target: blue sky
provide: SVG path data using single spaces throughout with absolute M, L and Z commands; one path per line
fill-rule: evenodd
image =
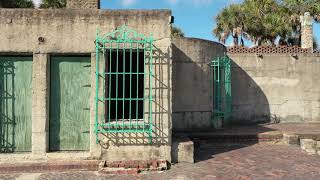
M 213 36 L 211 32 L 213 28 L 215 23 L 214 18 L 221 9 L 227 6 L 232 3 L 236 3 L 242 0 L 101 0 L 101 8 L 104 9 L 171 9 L 173 14 L 175 18 L 175 24 L 183 30 L 186 36 L 207 39 L 217 41 L 217 38 Z M 314 34 L 317 38 L 320 45 L 320 24 L 316 24 L 314 27 Z M 230 43 L 230 41 L 226 44 Z

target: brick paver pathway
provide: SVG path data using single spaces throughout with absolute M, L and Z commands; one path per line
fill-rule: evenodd
M 128 180 L 143 179 L 157 180 L 166 179 L 186 180 L 193 179 L 213 180 L 217 179 L 230 180 L 266 180 L 274 180 L 278 179 L 285 180 L 320 180 L 320 156 L 316 155 L 309 155 L 302 151 L 299 147 L 276 144 L 264 143 L 251 145 L 231 144 L 226 145 L 208 144 L 202 142 L 197 148 L 196 156 L 197 162 L 194 164 L 186 164 L 182 163 L 172 166 L 170 170 L 165 172 L 156 172 L 137 175 L 139 176 L 127 175 L 100 175 L 96 172 L 56 172 L 37 174 L 4 174 L 0 175 L 0 179 L 37 179 L 44 180 L 48 179 L 65 180 L 74 179 L 79 180 L 102 179 Z

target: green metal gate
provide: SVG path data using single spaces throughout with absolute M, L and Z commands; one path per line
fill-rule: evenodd
M 149 143 L 152 143 L 153 124 L 152 105 L 152 91 L 153 65 L 152 56 L 153 40 L 152 36 L 148 37 L 124 26 L 110 33 L 103 35 L 97 33 L 96 42 L 96 90 L 95 125 L 95 130 L 98 142 L 98 133 L 146 133 L 149 139 Z M 103 78 L 103 97 L 99 96 L 99 78 Z M 103 106 L 104 113 L 104 117 L 98 117 L 98 112 L 99 106 Z M 104 67 L 99 67 L 100 61 L 104 61 Z
M 28 56 L 0 56 L 0 153 L 14 152 L 18 152 L 31 151 L 31 146 L 32 120 L 31 116 L 32 110 L 31 111 L 32 103 L 32 57 Z
M 89 136 L 90 132 L 90 90 L 91 92 L 90 79 L 91 61 L 90 56 L 52 56 L 50 60 L 50 75 L 51 79 L 50 88 L 50 108 L 49 131 L 49 148 L 51 151 L 64 150 L 88 150 L 90 142 Z
M 228 125 L 230 122 L 230 118 L 232 110 L 232 106 L 231 85 L 231 63 L 230 59 L 227 55 L 223 55 L 225 56 L 217 57 L 211 62 L 211 66 L 213 74 L 213 120 L 215 124 L 217 121 L 221 121 L 223 126 L 224 125 Z

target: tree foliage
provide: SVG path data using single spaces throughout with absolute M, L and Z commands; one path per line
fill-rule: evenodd
M 64 8 L 66 5 L 66 0 L 43 0 L 42 5 L 41 3 L 40 8 Z
M 173 37 L 184 37 L 184 33 L 181 28 L 174 26 L 172 26 L 171 35 Z
M 216 26 L 213 31 L 213 34 L 218 37 L 220 41 L 224 43 L 228 37 L 232 36 L 234 40 L 234 44 L 237 45 L 239 37 L 243 43 L 243 38 L 251 41 L 255 44 L 261 45 L 262 44 L 274 45 L 277 38 L 280 37 L 281 41 L 291 45 L 299 43 L 300 31 L 301 29 L 299 20 L 301 15 L 309 11 L 316 21 L 320 21 L 320 5 L 319 0 L 245 0 L 239 4 L 233 4 L 223 9 L 216 17 Z
M 34 8 L 34 4 L 32 0 L 0 0 L 0 7 L 7 8 Z M 66 5 L 66 0 L 42 0 L 42 5 L 41 3 L 40 8 L 64 8 Z
M 34 8 L 34 5 L 32 0 L 0 0 L 0 7 L 7 8 Z

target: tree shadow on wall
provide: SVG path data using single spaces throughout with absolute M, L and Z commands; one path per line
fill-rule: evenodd
M 263 123 L 279 123 L 279 118 L 271 116 L 270 112 L 269 103 L 266 96 L 263 91 L 247 72 L 250 72 L 250 74 L 257 74 L 259 70 L 253 69 L 249 69 L 245 70 L 232 60 L 231 62 L 232 74 L 232 95 L 233 101 L 232 109 L 233 107 L 232 119 L 233 125 L 255 125 Z
M 265 123 L 269 123 L 274 122 L 270 114 L 269 103 L 263 91 L 251 76 L 252 73 L 258 73 L 250 69 L 244 69 L 231 59 L 231 76 L 232 114 L 229 120 L 229 126 L 223 126 L 217 129 L 218 126 L 212 117 L 213 113 L 213 77 L 212 70 L 208 65 L 214 57 L 223 56 L 223 52 L 218 52 L 212 57 L 208 57 L 209 55 L 204 48 L 198 52 L 195 48 L 189 53 L 190 49 L 173 44 L 173 75 L 172 79 L 173 83 L 172 105 L 173 117 L 173 136 L 178 140 L 186 136 L 193 140 L 195 145 L 195 157 L 196 161 L 200 161 L 212 158 L 217 154 L 252 145 L 259 142 L 258 134 L 274 130 L 258 124 Z M 217 148 L 218 146 L 213 145 L 213 148 L 205 144 L 230 144 L 221 148 Z M 240 138 L 247 139 L 247 142 L 238 144 Z M 236 144 L 232 145 L 235 141 Z
M 209 64 L 210 61 L 204 57 L 198 57 L 198 59 L 192 59 L 192 57 L 174 44 L 172 44 L 172 56 L 173 60 L 172 67 L 172 82 L 173 86 L 172 91 L 172 115 L 173 133 L 187 133 L 209 131 L 213 130 L 215 126 L 212 120 L 212 113 L 213 109 L 212 100 L 212 81 L 209 79 L 212 77 Z M 206 53 L 204 52 L 199 52 L 199 56 Z M 199 51 L 194 51 L 190 53 L 196 53 Z
M 108 148 L 111 144 L 117 146 L 144 146 L 149 145 L 156 146 L 167 145 L 171 142 L 169 142 L 170 133 L 169 129 L 170 115 L 170 101 L 171 101 L 169 93 L 171 88 L 168 80 L 170 79 L 170 59 L 171 61 L 169 49 L 164 53 L 159 47 L 153 46 L 152 60 L 153 60 L 153 73 L 152 80 L 153 78 L 152 91 L 153 91 L 152 98 L 152 124 L 153 128 L 152 133 L 152 142 L 150 145 L 149 137 L 149 133 L 137 132 L 129 132 L 101 133 L 102 137 L 106 138 L 108 142 L 100 142 L 100 145 L 104 148 Z M 149 83 L 146 83 L 145 88 L 146 93 L 149 88 Z M 150 55 L 151 54 L 146 54 L 148 60 Z M 147 116 L 149 112 L 143 112 Z M 149 65 L 148 63 L 145 65 Z
M 216 130 L 207 137 L 201 135 L 196 138 L 201 140 L 195 143 L 196 147 L 195 155 L 196 161 L 200 161 L 210 159 L 215 157 L 215 155 L 238 149 L 247 147 L 259 143 L 259 134 L 274 131 L 273 129 L 263 126 L 263 124 L 277 123 L 279 122 L 278 118 L 271 116 L 270 112 L 269 103 L 266 96 L 263 91 L 251 76 L 258 71 L 251 69 L 244 69 L 238 65 L 235 61 L 231 60 L 232 92 L 232 115 L 230 121 L 230 126 Z

